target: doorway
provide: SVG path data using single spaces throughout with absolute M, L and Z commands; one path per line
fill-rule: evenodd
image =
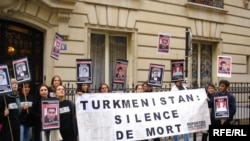
M 8 67 L 10 78 L 14 77 L 13 67 L 12 65 L 12 61 L 17 59 L 27 57 L 28 60 L 31 77 L 31 89 L 33 93 L 36 92 L 36 87 L 41 84 L 43 83 L 43 32 L 29 26 L 19 23 L 11 21 L 0 19 L 0 64 L 4 64 L 8 65 Z

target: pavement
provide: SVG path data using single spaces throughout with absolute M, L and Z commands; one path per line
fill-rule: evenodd
M 196 138 L 193 138 L 193 133 L 190 134 L 190 136 L 189 141 L 201 141 L 202 133 L 203 132 L 199 132 L 197 133 L 196 134 Z M 160 139 L 162 140 L 160 141 L 173 141 L 173 138 L 171 137 L 165 137 Z M 180 135 L 179 140 L 180 141 L 184 141 L 183 136 Z M 154 141 L 152 140 L 147 140 L 150 141 Z M 208 137 L 207 140 L 209 140 Z

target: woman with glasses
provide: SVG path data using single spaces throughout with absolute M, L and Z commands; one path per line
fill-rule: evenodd
M 110 92 L 110 88 L 109 87 L 106 83 L 102 83 L 99 87 L 99 93 L 109 93 Z

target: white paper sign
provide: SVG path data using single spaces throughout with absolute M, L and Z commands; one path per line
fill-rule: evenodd
M 126 141 L 133 140 L 151 139 L 153 138 L 170 136 L 207 130 L 210 123 L 209 111 L 207 102 L 205 89 L 197 89 L 193 90 L 187 90 L 171 92 L 136 93 L 94 94 L 85 94 L 80 96 L 76 96 L 76 102 L 79 136 L 79 140 L 83 141 L 87 140 L 92 141 L 103 141 L 122 140 Z

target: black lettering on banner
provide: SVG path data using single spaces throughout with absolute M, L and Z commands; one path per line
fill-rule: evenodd
M 119 104 L 120 100 L 113 100 L 113 105 L 115 109 L 117 108 L 121 108 L 121 105 Z
M 141 99 L 142 107 L 148 107 L 149 105 L 148 99 Z
M 164 98 L 166 97 L 161 97 L 160 99 L 161 105 L 166 105 L 167 103 L 166 99 Z
M 124 138 L 129 139 L 133 139 L 134 138 L 133 135 L 133 131 L 131 130 L 127 130 L 126 129 L 125 134 L 121 131 L 116 131 L 116 139 L 119 140 L 123 140 Z M 124 135 L 125 135 L 125 136 L 124 137 Z
M 130 105 L 130 101 L 128 100 L 122 100 L 122 104 L 123 108 L 130 108 L 131 106 Z
M 116 124 L 120 124 L 122 122 L 121 117 L 120 115 L 116 115 L 115 118 L 115 122 Z
M 139 107 L 138 102 L 135 98 L 134 100 L 132 100 L 133 109 L 134 108 L 138 108 Z
M 108 100 L 103 100 L 103 108 L 106 109 L 110 109 L 110 101 Z
M 142 115 L 135 114 L 131 115 L 126 115 L 126 122 L 129 123 L 130 123 L 130 119 L 131 120 L 137 123 L 144 122 L 156 121 L 163 120 L 163 119 L 167 120 L 171 118 L 178 118 L 179 116 L 177 110 L 173 110 L 171 111 L 155 112 L 149 113 L 145 113 Z M 116 118 L 118 118 L 117 116 Z M 120 116 L 119 118 L 121 118 Z
M 155 101 L 153 97 L 152 101 L 154 106 L 155 106 Z
M 83 104 L 83 110 L 86 110 L 86 104 L 89 102 L 87 101 L 81 101 L 79 102 Z
M 186 97 L 185 97 L 181 95 L 179 95 L 179 103 L 184 102 L 194 101 L 194 99 L 191 93 L 190 95 L 186 95 Z
M 166 133 L 167 134 L 174 133 L 174 130 L 177 129 L 177 132 L 180 132 L 180 128 L 181 124 L 175 124 L 174 126 L 170 125 L 168 125 L 164 127 L 156 127 L 146 128 L 146 134 L 148 137 L 152 136 L 161 135 Z
M 130 123 L 129 115 L 125 115 L 127 116 L 127 123 Z
M 150 113 L 146 113 L 144 114 L 145 118 L 145 121 L 152 121 L 151 118 Z
M 138 115 L 136 113 L 135 116 L 135 120 L 138 124 L 138 122 L 142 122 L 142 120 L 138 119 Z
M 174 104 L 174 96 L 169 96 L 168 98 L 171 100 L 172 104 Z
M 172 112 L 173 118 L 178 118 L 179 117 L 178 112 L 177 110 L 173 110 Z
M 96 104 L 95 106 L 95 101 L 92 101 L 92 105 L 93 109 L 99 109 L 100 107 L 100 100 L 98 100 L 97 99 Z

